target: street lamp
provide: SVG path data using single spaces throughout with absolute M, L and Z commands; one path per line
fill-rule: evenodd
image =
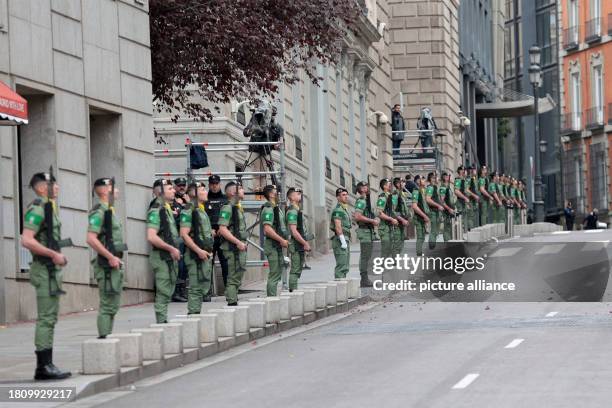
M 541 163 L 541 154 L 546 152 L 548 142 L 540 140 L 539 123 L 539 89 L 542 84 L 542 76 L 540 64 L 541 53 L 540 48 L 534 45 L 529 50 L 530 65 L 529 70 L 529 78 L 533 87 L 534 99 L 534 151 L 535 171 L 534 190 L 535 196 L 533 201 L 535 213 L 535 222 L 544 222 L 544 206 L 542 186 Z

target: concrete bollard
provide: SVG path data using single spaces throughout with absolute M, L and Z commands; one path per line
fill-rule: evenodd
M 140 333 L 142 336 L 142 350 L 143 360 L 159 360 L 163 359 L 164 351 L 164 331 L 160 328 L 137 328 L 131 330 L 131 333 Z
M 291 316 L 303 316 L 304 312 L 304 293 L 300 291 L 295 291 L 293 292 L 282 292 L 282 295 L 290 297 L 289 302 L 289 308 Z
M 151 324 L 150 327 L 153 328 L 160 328 L 164 330 L 164 354 L 179 354 L 183 352 L 182 327 L 182 323 L 162 323 L 160 324 Z
M 291 318 L 290 307 L 290 296 L 282 295 L 283 296 L 279 296 L 279 318 L 281 321 L 286 320 L 290 320 Z
M 467 232 L 467 237 L 466 241 L 468 242 L 472 242 L 476 243 L 483 242 L 483 237 L 480 231 L 476 231 L 475 229 L 472 230 Z
M 250 299 L 250 301 L 263 301 L 266 303 L 265 308 L 266 319 L 266 323 L 272 324 L 273 323 L 278 323 L 280 320 L 280 299 L 277 297 L 267 297 L 263 298 Z
M 183 318 L 171 319 L 168 323 L 181 323 L 183 327 L 182 328 L 183 349 L 192 348 L 200 348 L 200 318 L 193 318 Z
M 347 281 L 349 282 L 348 287 L 348 297 L 352 299 L 358 299 L 360 296 L 360 288 L 361 282 L 359 278 L 351 278 Z
M 337 284 L 337 298 L 338 302 L 346 302 L 348 299 L 348 281 L 346 280 L 337 280 L 333 281 Z
M 248 312 L 248 316 L 249 326 L 252 328 L 265 328 L 266 321 L 265 318 L 265 302 L 247 301 L 249 302 L 241 302 L 241 305 L 247 306 L 249 308 Z
M 235 336 L 235 309 L 212 309 L 207 311 L 217 315 L 216 324 L 217 337 L 231 337 Z
M 143 337 L 141 333 L 118 333 L 107 336 L 107 338 L 115 338 L 119 339 L 119 345 L 120 363 L 122 367 L 137 367 L 142 365 L 143 359 L 143 350 L 142 345 L 143 341 Z
M 304 288 L 309 289 L 315 290 L 315 305 L 316 309 L 321 309 L 326 307 L 326 293 L 327 289 L 325 286 L 320 285 L 316 286 L 309 286 Z
M 217 341 L 216 323 L 217 315 L 215 314 L 192 314 L 190 315 L 176 315 L 176 318 L 180 319 L 187 318 L 196 318 L 200 320 L 200 324 L 199 343 L 213 343 Z
M 239 305 L 237 306 L 225 306 L 224 309 L 231 309 L 235 310 L 234 319 L 235 333 L 248 333 L 250 328 L 249 324 L 249 320 L 248 316 L 249 308 L 248 306 Z
M 90 339 L 83 342 L 82 347 L 82 356 L 83 374 L 114 374 L 119 372 L 121 367 L 120 356 L 120 347 L 119 349 L 120 340 L 116 338 L 109 338 L 105 339 Z
M 315 311 L 316 307 L 316 290 L 312 289 L 308 289 L 304 288 L 299 290 L 304 293 L 303 308 L 304 313 L 313 312 Z
M 328 306 L 335 306 L 337 303 L 337 285 L 334 281 L 334 283 L 327 283 L 323 285 L 326 287 L 326 301 Z

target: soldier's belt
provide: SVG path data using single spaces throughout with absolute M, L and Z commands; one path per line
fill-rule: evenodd
M 373 225 L 372 224 L 364 223 L 357 223 L 358 227 L 364 229 L 373 229 Z
M 71 238 L 68 238 L 57 241 L 57 244 L 60 249 L 61 248 L 73 246 L 73 242 L 72 242 Z

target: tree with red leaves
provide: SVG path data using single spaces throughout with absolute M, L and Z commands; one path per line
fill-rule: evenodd
M 204 100 L 214 105 L 228 103 L 232 98 L 253 100 L 265 96 L 274 96 L 280 82 L 295 83 L 301 69 L 316 83 L 321 79 L 317 77 L 314 61 L 324 64 L 336 63 L 341 47 L 341 41 L 347 27 L 358 18 L 361 8 L 355 0 L 150 0 L 150 18 L 153 96 L 160 111 L 172 112 L 174 120 L 183 115 L 203 120 L 210 120 L 213 112 L 199 101 Z

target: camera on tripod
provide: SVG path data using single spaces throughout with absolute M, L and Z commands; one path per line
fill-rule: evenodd
M 255 109 L 252 109 L 252 116 L 248 124 L 243 131 L 243 135 L 248 138 L 250 142 L 280 142 L 284 133 L 282 126 L 276 122 L 277 108 L 264 101 L 259 104 Z M 274 145 L 250 145 L 249 151 L 261 154 L 269 154 L 271 150 L 278 148 Z

